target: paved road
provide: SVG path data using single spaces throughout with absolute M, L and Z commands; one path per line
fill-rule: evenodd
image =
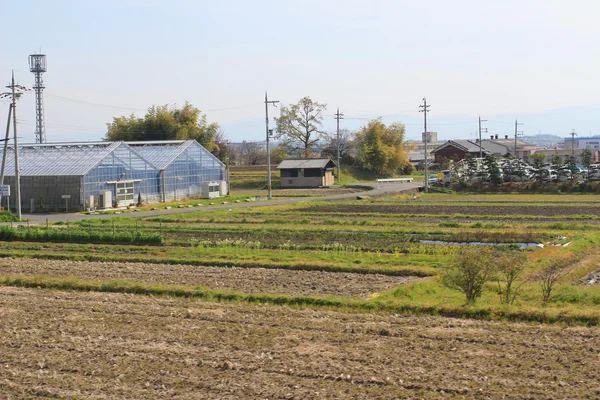
M 299 203 L 313 201 L 328 201 L 349 199 L 353 199 L 359 196 L 364 196 L 377 197 L 395 193 L 410 192 L 416 191 L 423 184 L 419 182 L 405 183 L 390 183 L 380 184 L 378 188 L 375 182 L 361 183 L 356 185 L 372 187 L 372 189 L 368 191 L 356 193 L 350 193 L 318 197 L 291 198 L 272 200 L 258 201 L 246 203 L 234 203 L 223 205 L 208 206 L 200 208 L 176 208 L 125 214 L 126 217 L 145 217 L 183 213 L 197 212 L 201 210 L 211 210 L 241 208 Z M 86 219 L 93 219 L 110 218 L 116 216 L 113 214 L 104 214 L 90 215 L 70 213 L 38 213 L 30 214 L 24 213 L 23 218 L 34 224 L 49 222 L 66 221 L 78 221 Z

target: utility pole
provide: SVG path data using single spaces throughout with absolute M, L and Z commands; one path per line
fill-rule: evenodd
M 341 142 L 340 133 L 340 119 L 343 119 L 344 114 L 339 112 L 339 106 L 338 108 L 334 118 L 337 120 L 337 176 L 338 182 L 341 182 L 341 174 L 340 153 L 340 146 Z
M 4 141 L 4 148 L 1 168 L 0 185 L 4 185 L 5 169 L 7 154 L 9 137 L 10 133 L 10 124 L 12 112 L 12 103 L 10 103 L 9 106 L 8 116 L 6 129 L 6 133 Z M 0 207 L 2 203 L 2 196 L 0 196 Z M 7 209 L 10 207 L 7 203 Z
M 573 161 L 575 158 L 575 149 L 574 144 L 575 146 L 574 138 L 577 134 L 575 133 L 574 128 L 571 133 L 572 139 L 572 153 Z
M 17 130 L 16 107 L 16 102 L 17 98 L 23 94 L 15 91 L 17 90 L 15 89 L 28 90 L 22 86 L 15 84 L 14 76 L 14 72 L 13 70 L 12 75 L 11 85 L 5 87 L 11 89 L 12 102 L 11 103 L 13 122 L 14 145 L 15 159 L 15 170 L 16 192 L 16 202 L 17 216 L 20 222 L 22 218 L 21 209 L 20 179 L 20 172 L 18 156 L 18 145 Z
M 270 137 L 272 133 L 272 130 L 269 130 L 269 125 L 268 108 L 269 104 L 273 104 L 275 106 L 279 101 L 268 101 L 267 91 L 265 91 L 265 104 L 266 126 L 266 137 L 267 155 L 268 173 L 267 171 L 268 181 L 267 187 L 268 191 L 268 200 L 272 199 L 271 171 L 270 150 Z
M 420 110 L 418 111 L 424 113 L 424 131 L 425 153 L 425 171 L 424 169 L 425 177 L 424 190 L 426 194 L 428 191 L 428 148 L 427 143 L 428 145 L 427 122 L 427 114 L 429 111 L 429 105 L 427 105 L 426 99 L 424 96 L 423 101 L 423 105 L 419 106 Z
M 479 158 L 482 159 L 483 157 L 482 148 L 482 128 L 481 123 L 483 122 L 487 122 L 487 120 L 482 120 L 480 116 L 479 115 L 478 124 L 479 130 L 478 128 L 479 136 Z M 485 128 L 483 129 L 486 133 L 487 132 L 487 128 Z
M 524 125 L 524 123 L 518 123 L 518 121 L 516 118 L 515 123 L 515 127 L 514 146 L 514 155 L 516 160 L 518 158 L 517 153 L 517 140 L 519 136 L 520 132 L 522 135 L 523 131 L 518 131 L 518 126 Z

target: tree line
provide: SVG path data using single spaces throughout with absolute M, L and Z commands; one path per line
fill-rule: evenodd
M 280 116 L 275 118 L 277 147 L 271 149 L 271 162 L 278 163 L 286 157 L 329 157 L 335 160 L 339 148 L 342 165 L 353 165 L 378 174 L 410 173 L 413 169 L 408 157 L 409 147 L 406 142 L 405 126 L 400 123 L 385 125 L 379 118 L 371 121 L 357 131 L 342 129 L 338 138 L 337 133 L 328 133 L 322 129 L 323 115 L 328 105 L 312 100 L 309 96 L 301 98 L 296 104 L 281 107 Z M 245 142 L 237 146 L 229 146 L 223 131 L 217 122 L 208 123 L 206 115 L 186 101 L 184 106 L 180 108 L 171 105 L 151 106 L 143 118 L 135 115 L 116 117 L 107 126 L 106 141 L 184 140 L 194 139 L 223 161 L 235 164 L 257 165 L 266 164 L 266 148 L 259 143 Z

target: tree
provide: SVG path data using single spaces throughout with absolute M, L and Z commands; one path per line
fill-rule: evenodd
M 378 120 L 372 120 L 367 126 L 362 128 L 356 135 L 355 144 L 357 152 L 357 162 L 362 167 L 378 174 L 385 173 L 394 173 L 401 169 L 404 172 L 412 169 L 412 165 L 408 158 L 408 147 L 404 145 L 405 133 L 405 125 L 397 123 L 387 126 Z
M 321 153 L 322 156 L 329 157 L 336 161 L 337 157 L 338 143 L 339 143 L 340 158 L 343 164 L 353 164 L 355 160 L 352 155 L 354 148 L 354 143 L 353 143 L 356 132 L 346 129 L 340 129 L 339 141 L 338 142 L 337 132 L 329 133 L 325 134 L 325 141 L 326 139 L 325 147 Z
M 307 96 L 299 100 L 297 104 L 292 105 L 288 107 L 282 106 L 280 117 L 275 118 L 277 125 L 277 139 L 281 140 L 283 145 L 287 148 L 289 154 L 298 153 L 304 157 L 309 157 L 313 147 L 326 132 L 320 131 L 323 119 L 322 112 L 326 109 L 327 105 L 316 102 Z
M 288 155 L 285 147 L 281 145 L 279 145 L 276 147 L 271 149 L 271 155 L 270 153 L 271 160 L 270 160 L 272 164 L 278 164 L 288 157 Z
M 567 266 L 569 265 L 569 260 L 559 258 L 557 259 L 552 259 L 548 265 L 541 271 L 539 282 L 542 295 L 542 305 L 544 306 L 553 299 L 552 293 L 557 282 L 568 274 Z
M 572 167 L 576 165 L 576 157 L 571 155 L 569 155 L 565 157 L 565 165 L 567 165 L 570 167 Z
M 239 149 L 236 157 L 239 161 L 239 165 L 257 165 L 266 164 L 266 151 L 263 147 L 263 145 L 257 142 L 249 142 L 243 141 Z
M 441 156 L 439 159 L 440 169 L 442 170 L 446 170 L 450 169 L 451 159 L 447 157 Z
M 210 151 L 214 149 L 216 137 L 220 126 L 216 123 L 208 123 L 205 115 L 198 109 L 187 102 L 182 108 L 167 105 L 150 107 L 143 118 L 136 118 L 133 114 L 128 117 L 114 117 L 112 123 L 107 124 L 106 141 L 138 141 L 161 140 L 196 140 Z
M 500 168 L 496 159 L 492 155 L 487 155 L 484 161 L 487 171 L 490 176 L 490 182 L 495 185 L 502 183 L 502 178 Z
M 519 285 L 515 286 L 516 281 L 523 273 L 525 269 L 527 261 L 527 257 L 521 253 L 504 253 L 496 257 L 496 268 L 499 272 L 501 277 L 498 281 L 499 293 L 501 302 L 505 304 L 513 304 L 518 294 L 520 289 L 526 280 L 522 281 Z M 500 281 L 503 283 L 504 287 L 501 286 Z
M 561 167 L 563 165 L 563 161 L 561 156 L 557 154 L 554 154 L 551 158 L 551 164 L 557 168 Z
M 544 162 L 546 158 L 546 154 L 542 153 L 535 153 L 530 156 L 531 160 L 534 168 L 538 171 L 536 176 L 538 180 L 541 180 L 542 178 L 541 170 L 544 164 Z
M 587 168 L 585 169 L 589 169 L 589 167 L 593 162 L 593 155 L 591 150 L 586 148 L 581 151 L 581 158 L 582 164 Z
M 492 275 L 492 267 L 494 263 L 495 252 L 491 248 L 491 246 L 468 246 L 457 255 L 453 266 L 445 271 L 442 276 L 442 283 L 449 288 L 460 292 L 465 295 L 467 303 L 472 304 L 481 296 L 484 286 L 490 279 Z

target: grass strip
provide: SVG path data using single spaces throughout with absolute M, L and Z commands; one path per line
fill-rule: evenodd
M 69 278 L 21 275 L 0 276 L 0 284 L 6 286 L 89 292 L 99 292 L 122 293 L 151 296 L 164 296 L 222 301 L 257 303 L 318 308 L 324 308 L 371 312 L 381 312 L 439 316 L 456 318 L 486 320 L 502 320 L 594 326 L 600 325 L 600 312 L 580 313 L 549 309 L 519 309 L 515 310 L 464 306 L 426 306 L 407 303 L 403 304 L 365 300 L 328 297 L 275 295 L 271 294 L 249 294 L 232 291 L 211 290 L 197 286 L 193 287 L 177 285 L 151 284 L 116 280 L 106 281 L 87 280 L 70 277 Z

